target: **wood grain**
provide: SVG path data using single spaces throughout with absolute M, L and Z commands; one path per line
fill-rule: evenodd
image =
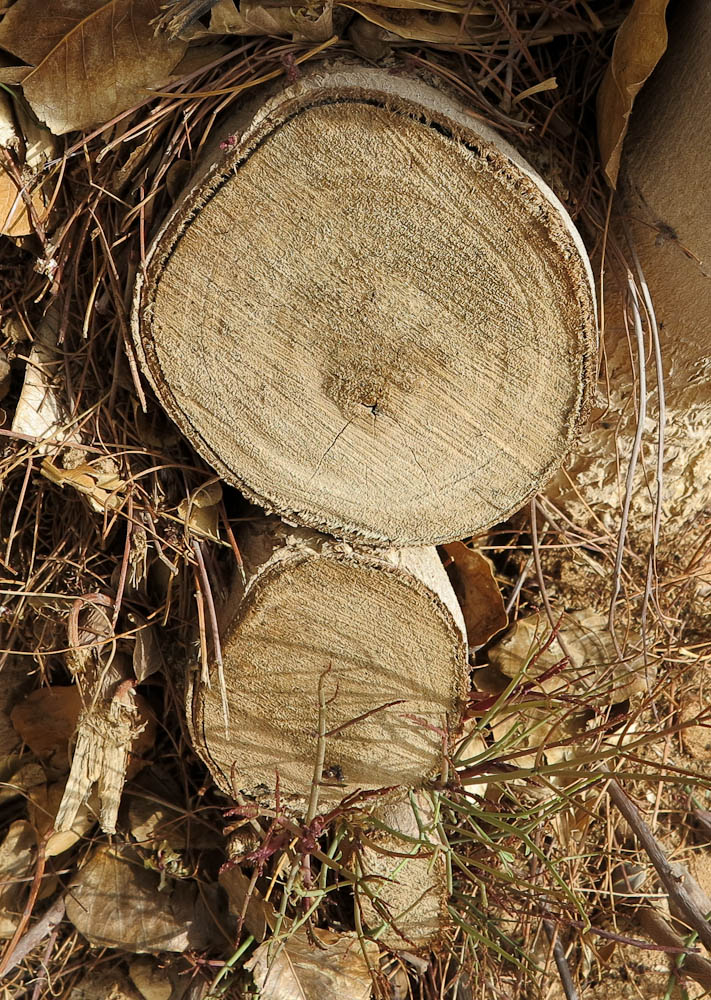
M 299 523 L 377 544 L 424 544 L 461 538 L 515 511 L 556 469 L 571 446 L 584 410 L 596 340 L 589 267 L 581 243 L 560 203 L 514 152 L 444 95 L 421 83 L 374 70 L 353 69 L 309 77 L 256 112 L 236 145 L 189 191 L 153 245 L 137 286 L 133 326 L 141 361 L 165 408 L 200 452 L 222 475 L 263 506 Z

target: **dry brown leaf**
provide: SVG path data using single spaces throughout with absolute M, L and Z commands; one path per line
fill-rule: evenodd
M 10 753 L 18 747 L 20 741 L 17 731 L 13 725 L 11 718 L 12 708 L 18 701 L 32 683 L 28 673 L 31 668 L 30 658 L 26 657 L 9 655 L 0 671 L 0 759 L 7 757 Z
M 44 200 L 40 189 L 33 185 L 31 171 L 27 169 L 29 165 L 25 145 L 20 128 L 16 121 L 12 103 L 7 95 L 0 93 L 0 145 L 10 152 L 23 180 L 27 187 L 31 202 L 38 217 L 42 218 L 44 214 Z M 17 184 L 6 170 L 0 168 L 0 233 L 11 236 L 23 236 L 33 232 L 33 227 L 28 207 L 19 190 Z
M 257 941 L 262 942 L 270 930 L 274 930 L 277 920 L 276 912 L 272 904 L 264 898 L 255 886 L 250 894 L 244 918 L 244 925 Z M 239 920 L 241 916 L 250 886 L 251 879 L 244 874 L 239 867 L 235 866 L 221 871 L 219 875 L 219 883 L 228 896 L 229 912 Z
M 0 23 L 0 46 L 34 67 L 22 80 L 24 94 L 37 115 L 56 135 L 104 123 L 147 96 L 147 90 L 166 81 L 186 51 L 186 43 L 156 32 L 152 23 L 161 13 L 160 0 L 31 0 L 18 0 Z
M 55 783 L 38 785 L 30 791 L 28 803 L 28 817 L 40 840 L 46 838 L 45 853 L 47 857 L 54 857 L 73 847 L 97 822 L 95 811 L 96 801 L 93 808 L 87 803 L 81 807 L 70 829 L 65 831 L 48 834 L 54 829 L 57 812 L 64 794 L 65 782 L 53 782 Z
M 491 564 L 483 555 L 460 542 L 455 542 L 442 547 L 453 562 L 445 565 L 464 616 L 468 642 L 471 648 L 483 645 L 496 633 L 507 625 L 508 619 L 499 587 L 494 578 Z
M 72 468 L 61 468 L 45 457 L 41 466 L 41 473 L 53 483 L 62 487 L 68 485 L 87 496 L 90 505 L 95 512 L 102 513 L 106 510 L 114 511 L 120 509 L 125 500 L 126 483 L 113 471 L 104 471 L 95 465 L 84 462 Z
M 417 9 L 392 9 L 365 3 L 349 2 L 339 4 L 353 11 L 373 23 L 400 37 L 420 41 L 439 44 L 456 44 L 464 47 L 492 39 L 491 17 L 487 15 L 480 20 L 472 17 L 463 20 L 460 14 L 442 13 Z
M 138 626 L 136 633 L 133 657 L 133 672 L 137 683 L 141 683 L 161 669 L 162 661 L 159 644 L 156 635 L 154 626 L 148 624 L 136 615 L 130 613 L 129 617 L 133 624 Z
M 169 951 L 181 952 L 205 947 L 210 938 L 210 922 L 200 901 L 197 886 L 194 881 L 168 880 L 168 888 L 159 892 L 160 877 L 157 872 L 145 868 L 141 858 L 131 847 L 100 847 L 80 871 L 74 883 L 67 893 L 66 914 L 78 931 L 96 946 L 118 947 L 137 953 Z
M 38 689 L 30 694 L 12 710 L 11 717 L 12 724 L 23 742 L 27 744 L 34 754 L 41 759 L 51 759 L 54 766 L 61 768 L 68 765 L 69 745 L 76 727 L 81 707 L 81 699 L 77 686 L 55 686 Z
M 245 966 L 252 974 L 260 993 L 261 1000 L 321 1000 L 329 996 L 341 1000 L 369 1000 L 372 990 L 372 977 L 363 953 L 364 948 L 372 967 L 376 967 L 378 959 L 378 946 L 371 941 L 360 942 L 355 934 L 337 934 L 327 930 L 316 929 L 314 933 L 322 947 L 317 947 L 309 943 L 305 929 L 301 928 L 285 941 L 268 940 L 259 946 Z
M 210 44 L 191 45 L 184 56 L 171 72 L 170 81 L 176 81 L 202 70 L 221 57 L 233 50 L 230 45 L 214 42 Z
M 206 486 L 199 487 L 189 498 L 184 498 L 178 506 L 178 515 L 185 523 L 189 531 L 211 538 L 218 538 L 219 512 L 218 506 L 222 498 L 222 488 L 219 482 L 213 482 Z
M 393 36 L 383 28 L 360 17 L 353 19 L 348 28 L 348 38 L 356 51 L 361 57 L 372 62 L 376 62 L 386 57 L 393 50 L 389 40 Z
M 173 851 L 185 850 L 187 840 L 184 817 L 180 810 L 171 808 L 143 797 L 131 796 L 129 803 L 129 822 L 131 834 L 139 844 L 156 846 L 167 844 Z M 194 847 L 195 842 L 191 839 Z
M 141 995 L 132 985 L 123 972 L 97 969 L 92 971 L 74 987 L 68 996 L 68 1000 L 142 1000 Z
M 648 681 L 643 654 L 635 655 L 625 661 L 620 661 L 605 617 L 592 609 L 566 613 L 558 631 L 570 656 L 568 661 L 557 638 L 548 644 L 551 631 L 547 618 L 535 615 L 518 621 L 505 636 L 489 650 L 489 667 L 475 671 L 474 683 L 477 688 L 499 694 L 513 677 L 519 677 L 534 681 L 534 685 L 524 701 L 514 701 L 497 713 L 491 727 L 495 740 L 519 751 L 514 763 L 521 767 L 534 766 L 542 749 L 549 764 L 575 757 L 575 736 L 584 731 L 591 715 L 596 711 L 604 711 L 646 689 Z M 555 712 L 556 698 L 561 692 L 579 697 L 587 705 L 587 710 Z M 564 746 L 551 745 L 564 740 Z M 648 664 L 650 676 L 654 664 Z M 529 748 L 532 754 L 520 753 Z
M 129 976 L 144 1000 L 170 1000 L 173 990 L 173 985 L 168 977 L 166 969 L 161 967 L 156 960 L 143 955 L 131 962 L 129 966 Z
M 23 820 L 17 820 L 10 826 L 4 841 L 0 846 L 0 938 L 11 938 L 18 925 L 23 911 L 27 885 L 26 879 L 30 876 L 34 863 L 32 853 L 36 845 L 36 836 L 29 822 Z
M 597 118 L 598 138 L 604 171 L 611 186 L 616 187 L 623 144 L 635 98 L 667 48 L 667 32 L 665 14 L 669 0 L 635 0 L 632 8 L 617 33 L 611 59 L 598 93 L 597 104 Z
M 333 35 L 332 0 L 307 3 L 300 6 L 291 6 L 287 4 L 261 3 L 254 0 L 242 0 L 238 7 L 232 0 L 220 0 L 211 11 L 210 32 L 220 34 L 253 35 L 287 35 L 295 40 L 324 41 Z
M 554 670 L 566 657 L 557 637 L 544 649 L 551 632 L 547 617 L 535 615 L 517 621 L 511 629 L 489 652 L 488 662 L 508 678 L 516 676 L 525 668 L 527 677 L 539 677 L 549 671 L 554 671 L 539 683 L 541 690 L 552 693 L 564 687 L 578 694 L 588 695 L 597 703 L 608 705 L 617 704 L 646 689 L 647 679 L 644 656 L 639 653 L 623 661 L 619 659 L 606 617 L 589 608 L 564 614 L 558 633 L 571 657 L 558 673 Z M 651 661 L 647 669 L 654 669 Z
M 32 70 L 32 66 L 18 65 L 0 67 L 0 84 L 8 86 L 13 86 L 20 85 L 24 79 Z

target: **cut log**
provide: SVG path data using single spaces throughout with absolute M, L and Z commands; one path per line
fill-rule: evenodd
M 137 280 L 132 324 L 139 359 L 162 404 L 190 441 L 223 477 L 261 505 L 291 521 L 372 544 L 411 545 L 452 541 L 501 520 L 515 510 L 555 472 L 573 443 L 586 403 L 597 348 L 591 274 L 583 245 L 561 203 L 516 152 L 452 98 L 421 82 L 383 70 L 340 66 L 310 75 L 227 125 L 218 162 L 190 186 L 159 233 Z
M 442 938 L 445 928 L 449 925 L 447 879 L 443 845 L 436 830 L 432 803 L 424 794 L 418 794 L 412 801 L 394 801 L 375 813 L 380 827 L 367 833 L 364 849 L 358 856 L 358 873 L 366 877 L 367 893 L 359 884 L 356 888 L 356 905 L 361 909 L 361 922 L 377 935 L 378 940 L 392 948 L 431 948 Z
M 663 509 L 668 524 L 684 529 L 711 504 L 711 340 L 708 329 L 711 321 L 711 203 L 708 197 L 708 163 L 711 144 L 711 74 L 707 71 L 711 38 L 711 4 L 672 4 L 668 50 L 636 101 L 626 142 L 621 176 L 626 221 L 651 293 L 659 329 L 666 407 Z M 569 513 L 580 524 L 603 523 L 606 528 L 617 531 L 625 488 L 625 478 L 637 426 L 640 369 L 632 322 L 625 329 L 624 286 L 621 290 L 611 268 L 606 277 L 605 326 L 607 373 L 597 400 L 604 412 L 582 439 L 565 474 L 558 476 L 547 492 L 558 495 Z M 630 521 L 632 533 L 648 526 L 655 501 L 656 453 L 660 411 L 653 345 L 645 332 L 647 416 L 640 463 L 634 485 Z
M 239 579 L 221 614 L 222 651 L 230 724 L 226 734 L 220 688 L 214 673 L 209 687 L 197 667 L 187 689 L 187 712 L 195 746 L 219 786 L 230 795 L 241 793 L 272 803 L 278 777 L 282 802 L 300 811 L 309 798 L 316 770 L 321 778 L 319 805 L 332 803 L 359 789 L 418 785 L 440 771 L 445 733 L 452 740 L 459 730 L 468 683 L 464 621 L 435 549 L 388 551 L 373 557 L 302 529 L 290 530 L 273 518 L 261 531 L 239 539 L 246 569 L 246 588 Z M 316 764 L 322 750 L 323 766 Z

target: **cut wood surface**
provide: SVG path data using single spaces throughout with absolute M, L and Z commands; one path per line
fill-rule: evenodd
M 378 940 L 392 948 L 431 948 L 442 936 L 450 921 L 447 908 L 448 899 L 446 866 L 442 842 L 437 832 L 435 816 L 431 801 L 421 793 L 413 798 L 391 802 L 376 811 L 379 827 L 365 834 L 363 851 L 359 854 L 358 869 L 360 874 L 367 877 L 369 894 L 359 887 L 356 891 L 356 906 L 360 907 L 362 922 L 377 934 Z
M 711 504 L 711 339 L 709 332 L 711 312 L 711 205 L 708 195 L 708 167 L 711 144 L 711 75 L 708 70 L 708 54 L 711 43 L 711 4 L 674 4 L 671 12 L 668 50 L 635 103 L 622 164 L 621 185 L 628 228 L 649 288 L 658 325 L 665 400 L 663 412 L 658 389 L 653 341 L 645 329 L 643 348 L 646 410 L 642 454 L 632 493 L 630 524 L 633 530 L 646 527 L 655 502 L 656 457 L 660 412 L 666 417 L 665 437 L 663 509 L 668 524 L 687 525 Z M 606 277 L 605 314 L 605 348 L 607 371 L 598 398 L 601 414 L 575 450 L 567 472 L 557 476 L 548 493 L 559 493 L 568 512 L 580 523 L 596 523 L 616 532 L 625 489 L 625 475 L 632 451 L 640 409 L 640 367 L 632 316 L 625 327 L 623 300 L 625 293 L 611 268 Z
M 273 518 L 259 530 L 238 539 L 246 567 L 246 589 L 239 579 L 222 613 L 222 648 L 230 725 L 226 734 L 220 688 L 214 663 L 209 687 L 198 667 L 188 687 L 187 708 L 194 744 L 220 787 L 230 795 L 241 792 L 272 801 L 278 775 L 282 800 L 298 811 L 309 798 L 321 748 L 323 763 L 319 803 L 331 803 L 358 789 L 418 785 L 440 771 L 445 734 L 453 739 L 461 727 L 461 713 L 468 686 L 464 621 L 443 567 L 434 548 L 365 554 L 302 529 L 290 530 Z
M 552 475 L 572 446 L 585 408 L 595 353 L 595 322 L 590 270 L 583 245 L 561 203 L 516 152 L 451 98 L 420 81 L 376 69 L 340 66 L 312 74 L 226 125 L 217 164 L 193 182 L 155 239 L 137 282 L 132 326 L 140 361 L 161 402 L 189 440 L 222 476 L 260 504 L 292 521 L 373 544 L 425 544 L 459 539 L 502 519 L 515 510 Z

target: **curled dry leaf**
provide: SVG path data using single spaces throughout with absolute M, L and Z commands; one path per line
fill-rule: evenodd
M 114 511 L 120 509 L 125 500 L 126 483 L 113 470 L 104 471 L 100 466 L 108 464 L 105 460 L 90 464 L 83 462 L 72 468 L 61 468 L 45 457 L 42 463 L 40 472 L 51 482 L 62 487 L 69 485 L 87 497 L 90 506 L 96 513 L 102 513 L 107 510 Z
M 213 482 L 207 485 L 199 487 L 191 496 L 183 499 L 178 506 L 178 515 L 185 523 L 188 531 L 211 538 L 218 538 L 219 511 L 218 506 L 222 498 L 222 488 L 219 482 Z
M 128 846 L 99 848 L 79 872 L 74 883 L 67 893 L 66 908 L 68 917 L 80 933 L 96 946 L 119 947 L 131 952 L 146 953 L 204 948 L 209 941 L 210 921 L 199 898 L 197 885 L 193 881 L 169 880 L 166 888 L 159 892 L 159 874 L 146 868 L 137 852 Z
M 616 187 L 623 144 L 635 98 L 654 69 L 667 47 L 667 32 L 665 15 L 669 0 L 636 0 L 617 33 L 611 59 L 598 93 L 597 104 L 597 118 L 598 138 L 604 171 L 611 186 Z
M 139 844 L 157 847 L 166 843 L 173 851 L 184 850 L 187 844 L 187 837 L 183 814 L 180 810 L 171 808 L 148 797 L 132 795 L 129 801 L 128 815 L 131 834 Z M 194 847 L 196 842 L 191 837 L 191 841 Z
M 0 846 L 0 937 L 7 938 L 12 937 L 18 925 L 23 911 L 27 885 L 25 880 L 30 876 L 34 865 L 33 850 L 36 846 L 36 837 L 30 823 L 24 820 L 18 820 L 11 824 L 4 840 Z
M 455 542 L 442 547 L 451 561 L 444 564 L 463 613 L 470 648 L 475 648 L 484 644 L 495 634 L 509 623 L 500 589 L 494 578 L 490 562 L 480 553 L 470 548 L 461 542 Z
M 251 35 L 290 35 L 294 40 L 325 41 L 333 35 L 333 0 L 309 2 L 301 6 L 293 6 L 241 0 L 239 7 L 231 0 L 219 0 L 211 11 L 210 32 L 220 34 Z
M 97 821 L 96 812 L 96 800 L 91 804 L 86 803 L 80 808 L 70 829 L 54 833 L 57 813 L 65 791 L 65 782 L 55 782 L 50 784 L 42 784 L 35 787 L 29 793 L 28 811 L 29 819 L 40 840 L 46 838 L 45 853 L 46 857 L 54 857 L 73 847 L 82 837 L 86 836 Z
M 27 360 L 23 387 L 18 402 L 12 424 L 13 433 L 21 436 L 29 436 L 37 441 L 37 451 L 44 456 L 55 447 L 47 440 L 58 437 L 63 420 L 63 409 L 53 382 L 63 362 L 57 344 L 59 316 L 57 309 L 51 306 L 38 327 L 35 340 Z
M 186 43 L 155 31 L 153 21 L 162 13 L 159 0 L 33 0 L 17 0 L 0 23 L 0 46 L 33 67 L 22 81 L 24 94 L 36 114 L 57 135 L 76 129 L 84 129 L 106 122 L 148 96 L 148 89 L 164 82 L 185 53 Z
M 137 626 L 133 656 L 133 672 L 137 683 L 142 683 L 148 678 L 160 670 L 162 663 L 160 649 L 155 632 L 155 627 L 146 623 L 139 615 L 132 614 L 128 616 L 133 624 Z
M 549 764 L 575 756 L 575 737 L 584 731 L 589 720 L 597 711 L 602 712 L 646 689 L 651 664 L 646 665 L 642 654 L 620 661 L 605 617 L 590 609 L 568 613 L 564 616 L 558 633 L 570 655 L 569 662 L 557 638 L 549 643 L 551 631 L 547 618 L 537 615 L 519 620 L 489 652 L 489 666 L 474 672 L 474 684 L 480 690 L 497 694 L 502 692 L 515 676 L 531 686 L 522 699 L 516 700 L 497 713 L 491 724 L 495 740 L 506 745 L 506 750 L 516 750 L 515 764 L 522 767 L 534 766 L 539 752 L 544 751 Z M 556 696 L 562 692 L 580 697 L 588 707 L 579 711 L 556 711 Z M 521 753 L 527 749 L 534 751 L 530 754 Z M 564 746 L 552 745 L 564 741 Z
M 550 694 L 562 689 L 588 696 L 589 701 L 606 706 L 617 704 L 646 689 L 652 663 L 646 663 L 642 653 L 620 661 L 606 617 L 589 608 L 565 613 L 558 632 L 570 656 L 570 662 L 564 663 L 566 655 L 557 638 L 548 644 L 551 632 L 547 617 L 535 615 L 517 621 L 508 633 L 489 651 L 489 663 L 509 679 L 525 670 L 527 678 L 537 678 L 536 686 Z
M 369 1000 L 372 989 L 372 979 L 370 969 L 376 967 L 378 959 L 378 946 L 372 941 L 359 941 L 355 934 L 337 934 L 328 930 L 314 929 L 319 947 L 310 943 L 303 927 L 283 941 L 270 939 L 259 946 L 245 966 L 252 974 L 262 1000 L 323 1000 L 327 997 L 337 997 L 341 1000 Z

